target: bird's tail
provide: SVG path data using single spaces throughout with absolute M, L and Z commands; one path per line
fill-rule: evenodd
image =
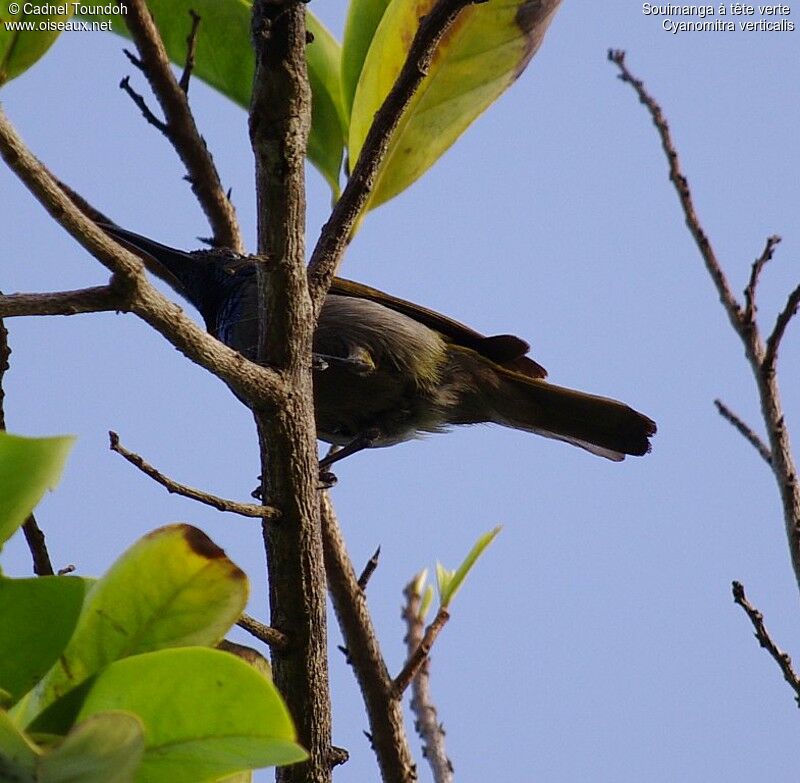
M 531 379 L 501 368 L 496 368 L 498 383 L 492 384 L 491 401 L 491 420 L 496 423 L 568 442 L 611 460 L 620 462 L 627 455 L 644 455 L 650 451 L 649 437 L 656 433 L 656 424 L 649 418 L 618 401 L 554 385 L 543 380 Z

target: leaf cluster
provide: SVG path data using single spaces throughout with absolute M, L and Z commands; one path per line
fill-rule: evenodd
M 291 764 L 307 756 L 296 740 L 291 718 L 270 678 L 232 654 L 213 648 L 241 615 L 247 601 L 248 584 L 245 576 L 204 533 L 189 525 L 179 524 L 158 528 L 130 547 L 99 580 L 70 576 L 16 578 L 0 575 L 0 694 L 0 779 L 39 783 L 80 780 L 86 783 L 124 783 L 131 781 L 190 783 L 228 779 L 247 780 L 253 767 Z M 27 439 L 0 432 L 0 546 L 19 528 L 47 489 L 57 484 L 72 438 Z

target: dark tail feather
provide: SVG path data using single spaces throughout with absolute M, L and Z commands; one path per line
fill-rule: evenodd
M 627 455 L 644 455 L 650 451 L 649 437 L 656 433 L 655 422 L 621 402 L 553 385 L 544 381 L 530 380 L 512 373 L 502 372 L 494 397 L 494 422 L 572 443 L 611 460 L 620 461 Z

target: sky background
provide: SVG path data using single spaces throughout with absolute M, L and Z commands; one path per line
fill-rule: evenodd
M 716 396 L 761 430 L 753 378 L 683 221 L 656 135 L 642 106 L 605 58 L 608 47 L 627 49 L 629 65 L 664 106 L 701 218 L 737 293 L 770 233 L 784 238 L 763 278 L 759 313 L 767 330 L 800 276 L 800 81 L 799 32 L 669 33 L 636 2 L 595 3 L 566 0 L 526 73 L 416 185 L 369 216 L 345 258 L 342 274 L 437 309 L 488 333 L 511 332 L 526 338 L 553 381 L 624 400 L 659 422 L 652 454 L 616 465 L 560 443 L 494 427 L 477 427 L 352 457 L 338 467 L 333 497 L 357 568 L 381 545 L 382 561 L 368 588 L 369 602 L 391 671 L 402 665 L 401 589 L 415 572 L 440 560 L 453 568 L 480 534 L 500 523 L 504 529 L 455 600 L 453 616 L 433 651 L 431 686 L 458 781 L 796 781 L 800 713 L 776 666 L 753 639 L 749 622 L 730 597 L 730 580 L 741 579 L 778 643 L 800 658 L 800 611 L 774 478 L 756 453 L 713 409 Z M 107 449 L 108 429 L 176 480 L 245 501 L 259 474 L 252 418 L 221 383 L 189 362 L 133 315 L 94 314 L 67 318 L 8 320 L 13 365 L 5 380 L 8 429 L 24 435 L 75 434 L 79 437 L 60 486 L 37 511 L 56 568 L 73 562 L 81 574 L 98 575 L 146 530 L 180 519 L 201 526 L 251 576 L 251 613 L 266 620 L 263 554 L 257 524 L 171 496 Z M 118 37 L 102 33 L 63 34 L 46 58 L 0 93 L 4 109 L 30 146 L 54 172 L 121 224 L 173 245 L 194 249 L 208 230 L 172 150 L 117 86 L 131 70 Z M 8 171 L 0 168 L 1 290 L 44 291 L 103 284 L 108 273 L 61 230 Z M 255 237 L 252 161 L 245 113 L 195 80 L 190 95 L 197 119 L 235 203 L 251 248 Z M 330 629 L 335 744 L 348 748 L 352 760 L 334 775 L 339 783 L 377 780 L 358 689 L 336 646 L 342 640 L 333 620 Z M 800 443 L 800 323 L 786 335 L 779 363 L 787 422 Z M 310 169 L 308 237 L 313 244 L 329 209 L 322 178 Z M 6 573 L 30 574 L 30 558 L 19 534 L 3 552 Z M 330 0 L 309 6 L 341 38 L 346 3 Z M 414 741 L 422 781 L 431 777 Z M 800 6 L 792 2 L 790 20 L 800 26 Z M 132 73 L 133 86 L 145 93 L 143 77 Z

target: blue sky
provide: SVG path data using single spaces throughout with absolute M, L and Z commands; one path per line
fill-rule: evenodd
M 342 274 L 440 310 L 487 333 L 512 332 L 526 338 L 553 381 L 624 400 L 657 420 L 660 429 L 651 455 L 616 465 L 556 442 L 491 427 L 476 427 L 354 457 L 341 465 L 333 494 L 355 563 L 364 563 L 379 543 L 384 554 L 367 594 L 391 670 L 402 665 L 401 589 L 414 572 L 439 560 L 454 567 L 479 534 L 501 523 L 504 529 L 455 601 L 453 617 L 433 651 L 432 688 L 459 781 L 794 781 L 798 713 L 792 695 L 730 598 L 730 580 L 741 579 L 780 644 L 800 656 L 797 586 L 791 572 L 775 482 L 757 455 L 716 413 L 711 402 L 718 396 L 756 426 L 759 407 L 749 370 L 683 222 L 654 130 L 642 107 L 605 58 L 608 47 L 620 48 L 667 113 L 701 217 L 737 292 L 770 233 L 784 238 L 763 279 L 759 312 L 767 327 L 800 277 L 799 32 L 669 32 L 637 2 L 590 3 L 566 0 L 529 70 L 419 183 L 369 216 L 347 255 Z M 106 449 L 108 429 L 171 476 L 222 495 L 246 500 L 259 469 L 251 419 L 224 386 L 187 361 L 133 316 L 102 315 L 9 321 L 13 368 L 6 378 L 6 415 L 10 430 L 31 435 L 74 433 L 79 437 L 62 484 L 38 510 L 54 562 L 98 575 L 141 533 L 175 519 L 198 523 L 252 576 L 251 614 L 265 618 L 264 566 L 257 526 L 168 495 Z M 116 85 L 131 69 L 114 35 L 65 34 L 38 66 L 2 90 L 3 107 L 33 149 L 55 172 L 118 222 L 170 244 L 192 248 L 208 230 L 171 151 Z M 45 291 L 100 284 L 106 272 L 51 221 L 8 171 L 1 170 L 2 291 Z M 252 247 L 255 233 L 252 163 L 245 113 L 195 81 L 190 94 L 202 130 L 232 195 Z M 377 780 L 358 690 L 338 651 L 332 650 L 335 740 L 352 754 L 336 781 Z M 800 428 L 800 332 L 794 323 L 782 346 L 780 369 L 788 426 Z M 313 243 L 326 216 L 328 197 L 320 177 L 309 171 L 309 239 Z M 29 557 L 19 536 L 3 552 L 6 572 L 29 573 Z M 310 6 L 340 37 L 345 3 L 334 0 Z M 331 645 L 341 641 L 332 623 Z

